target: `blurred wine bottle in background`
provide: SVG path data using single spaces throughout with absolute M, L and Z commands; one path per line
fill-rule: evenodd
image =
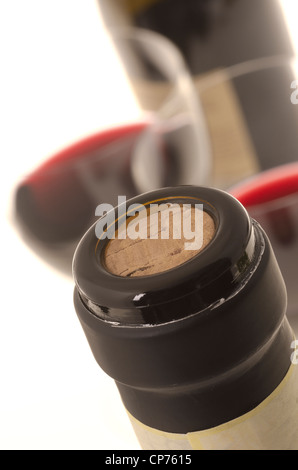
M 296 46 L 289 23 L 289 17 L 294 15 L 289 10 L 289 2 L 285 0 L 97 0 L 106 27 L 110 30 L 125 26 L 132 26 L 154 31 L 165 36 L 178 46 L 194 79 L 207 121 L 213 149 L 213 184 L 225 189 L 259 172 L 287 163 L 297 161 L 298 147 L 298 106 L 294 106 L 290 100 L 292 82 L 296 77 L 296 69 L 291 60 L 295 55 Z
M 164 35 L 174 42 L 180 49 L 184 56 L 192 73 L 199 74 L 215 69 L 230 66 L 254 59 L 278 55 L 289 55 L 293 53 L 292 44 L 283 13 L 280 0 L 98 0 L 103 17 L 108 27 L 115 27 L 129 24 L 134 26 L 153 30 Z

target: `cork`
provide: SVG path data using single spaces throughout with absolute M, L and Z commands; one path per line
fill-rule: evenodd
M 178 208 L 171 210 L 166 218 L 160 210 L 154 217 L 150 217 L 149 211 L 144 211 L 142 219 L 134 217 L 128 218 L 126 222 L 127 237 L 122 240 L 119 235 L 120 231 L 115 234 L 115 238 L 109 241 L 105 250 L 104 259 L 106 269 L 114 275 L 122 277 L 138 277 L 155 275 L 174 268 L 188 261 L 205 249 L 214 237 L 216 230 L 213 218 L 206 212 L 191 206 L 187 210 L 178 204 Z M 184 227 L 188 219 L 190 231 L 186 235 Z M 133 239 L 129 235 L 133 232 L 135 238 L 137 233 L 138 237 Z M 180 219 L 176 215 L 180 211 Z M 193 243 L 197 239 L 197 245 Z M 188 246 L 192 242 L 192 247 Z M 192 239 L 189 237 L 193 234 Z

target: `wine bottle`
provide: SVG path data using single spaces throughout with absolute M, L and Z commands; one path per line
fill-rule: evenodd
M 129 25 L 157 32 L 171 40 L 180 50 L 195 81 L 207 120 L 213 148 L 214 174 L 214 185 L 226 189 L 259 172 L 288 163 L 297 161 L 298 141 L 296 127 L 298 107 L 291 103 L 291 84 L 296 78 L 294 69 L 290 61 L 294 54 L 293 40 L 281 0 L 98 0 L 102 15 L 108 28 L 114 29 L 122 25 Z
M 193 74 L 200 74 L 221 67 L 227 67 L 249 60 L 276 55 L 292 55 L 293 51 L 291 40 L 279 0 L 133 0 L 98 0 L 103 17 L 109 28 L 125 23 L 155 31 L 167 37 L 177 45 L 183 53 Z

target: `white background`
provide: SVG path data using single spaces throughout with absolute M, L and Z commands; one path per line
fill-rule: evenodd
M 56 151 L 94 131 L 135 117 L 137 112 L 133 105 L 126 101 L 129 94 L 124 92 L 126 86 L 102 23 L 96 0 L 1 0 L 0 5 L 0 78 L 1 242 L 0 371 L 0 449 L 139 449 L 138 444 L 113 381 L 102 372 L 93 357 L 73 308 L 73 283 L 34 254 L 21 239 L 11 217 L 11 203 L 15 185 L 28 172 Z

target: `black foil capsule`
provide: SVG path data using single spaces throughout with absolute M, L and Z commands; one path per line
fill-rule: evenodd
M 133 278 L 117 277 L 105 269 L 103 254 L 108 240 L 98 241 L 94 226 L 86 233 L 76 250 L 73 266 L 75 284 L 74 301 L 76 311 L 94 356 L 101 368 L 115 380 L 126 409 L 135 419 L 152 428 L 171 433 L 186 433 L 209 429 L 234 419 L 252 410 L 274 391 L 285 376 L 291 365 L 291 345 L 293 333 L 285 314 L 287 303 L 286 288 L 268 238 L 258 223 L 251 219 L 241 204 L 232 196 L 220 190 L 202 187 L 184 186 L 163 189 L 138 196 L 128 202 L 144 204 L 157 199 L 191 203 L 195 200 L 201 202 L 215 223 L 216 233 L 209 245 L 199 254 L 178 267 L 156 275 Z

